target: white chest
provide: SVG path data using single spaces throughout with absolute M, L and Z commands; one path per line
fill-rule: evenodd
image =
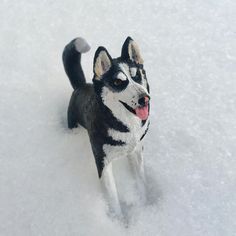
M 121 141 L 125 143 L 125 145 L 119 146 L 115 146 L 108 144 L 104 144 L 103 146 L 103 150 L 106 156 L 106 160 L 109 162 L 113 160 L 114 159 L 121 158 L 132 154 L 136 149 L 140 147 L 141 143 L 141 141 L 140 140 L 144 133 L 147 128 L 149 121 L 147 120 L 144 126 L 141 125 L 141 121 L 137 119 L 137 122 L 134 122 L 128 126 L 130 132 L 126 132 L 126 133 L 111 129 L 108 130 L 108 135 L 113 139 L 117 141 Z

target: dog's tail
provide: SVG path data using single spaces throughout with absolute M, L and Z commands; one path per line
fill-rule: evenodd
M 90 47 L 86 40 L 82 38 L 75 38 L 75 39 L 65 46 L 62 57 L 65 71 L 68 77 L 73 88 L 76 89 L 86 84 L 86 80 L 81 66 L 81 54 L 84 53 L 88 52 L 90 49 Z

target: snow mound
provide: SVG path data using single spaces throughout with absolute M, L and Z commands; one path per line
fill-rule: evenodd
M 0 11 L 1 18 L 0 25 L 0 84 L 1 88 L 0 99 L 1 103 L 0 110 L 0 235 L 165 235 L 198 236 L 234 235 L 236 231 L 236 118 L 236 66 L 236 43 L 235 39 L 236 7 L 235 1 L 206 0 L 126 1 L 71 1 L 13 1 L 2 1 Z M 63 69 L 61 56 L 64 46 L 77 35 L 83 35 L 91 44 L 91 51 L 82 57 L 84 70 L 89 81 L 92 76 L 92 64 L 94 52 L 98 46 L 102 45 L 106 47 L 113 57 L 119 56 L 124 39 L 129 35 L 139 44 L 150 84 L 152 101 L 150 130 L 145 139 L 144 158 L 149 181 L 149 205 L 135 207 L 129 216 L 129 225 L 125 226 L 107 215 L 107 205 L 103 198 L 88 138 L 85 130 L 81 128 L 72 131 L 67 129 L 66 112 L 72 90 Z

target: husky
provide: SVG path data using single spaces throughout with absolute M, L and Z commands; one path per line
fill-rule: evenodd
M 80 126 L 84 127 L 88 133 L 97 168 L 98 174 L 107 197 L 109 205 L 115 214 L 122 214 L 116 183 L 113 175 L 112 166 L 114 162 L 119 159 L 124 158 L 128 160 L 132 171 L 141 189 L 145 189 L 145 178 L 143 158 L 142 154 L 143 146 L 142 141 L 147 132 L 149 126 L 150 98 L 149 86 L 143 64 L 143 60 L 138 45 L 131 37 L 127 37 L 122 47 L 121 56 L 117 58 L 112 58 L 106 48 L 99 46 L 95 53 L 93 64 L 93 83 L 87 83 L 81 65 L 81 54 L 85 53 L 91 49 L 89 45 L 84 38 L 76 38 L 65 46 L 62 57 L 65 71 L 74 90 L 70 99 L 67 116 L 68 120 L 68 127 L 71 129 Z

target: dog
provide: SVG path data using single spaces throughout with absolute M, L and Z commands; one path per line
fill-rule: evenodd
M 143 60 L 138 45 L 131 37 L 127 37 L 122 47 L 121 56 L 117 58 L 112 58 L 105 47 L 100 47 L 96 50 L 93 63 L 93 83 L 87 83 L 81 65 L 81 54 L 85 53 L 91 49 L 89 45 L 84 38 L 77 38 L 73 40 L 65 46 L 62 57 L 65 71 L 74 90 L 69 103 L 68 112 L 68 126 L 71 130 L 79 125 L 83 127 L 87 130 L 95 160 L 99 178 L 100 178 L 110 206 L 112 210 L 116 214 L 122 214 L 122 210 L 120 204 L 115 181 L 112 170 L 112 165 L 114 161 L 122 158 L 129 160 L 130 165 L 137 181 L 141 187 L 139 188 L 145 188 L 145 177 L 143 159 L 142 153 L 143 147 L 142 141 L 148 130 L 149 124 L 150 102 L 150 93 L 149 86 L 143 64 Z

